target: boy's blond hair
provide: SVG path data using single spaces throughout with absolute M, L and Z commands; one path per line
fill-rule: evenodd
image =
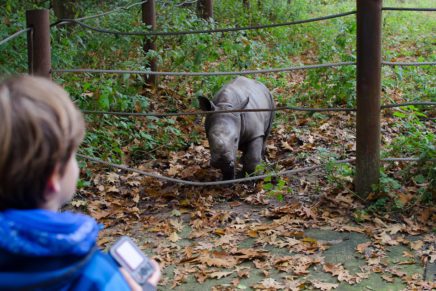
M 28 209 L 37 208 L 44 200 L 44 193 L 49 177 L 58 169 L 62 175 L 66 165 L 71 156 L 77 149 L 83 138 L 84 132 L 84 121 L 82 116 L 70 99 L 68 94 L 63 88 L 51 81 L 40 77 L 19 76 L 0 83 L 0 210 L 11 208 L 22 209 Z

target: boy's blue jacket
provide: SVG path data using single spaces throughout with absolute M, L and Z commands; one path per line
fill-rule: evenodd
M 119 271 L 116 263 L 111 257 L 96 248 L 96 243 L 99 227 L 95 220 L 88 216 L 69 212 L 61 213 L 38 209 L 33 210 L 8 210 L 0 212 L 0 290 L 131 290 L 124 278 Z

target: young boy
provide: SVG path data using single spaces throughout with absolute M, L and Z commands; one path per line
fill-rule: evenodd
M 62 205 L 71 200 L 74 194 L 79 173 L 75 154 L 84 134 L 84 121 L 81 115 L 62 88 L 49 80 L 37 77 L 22 76 L 7 80 L 0 84 L 0 290 L 20 289 L 18 290 L 142 290 L 143 286 L 139 286 L 125 270 L 119 268 L 112 258 L 96 248 L 96 243 L 99 227 L 95 220 L 88 216 L 69 212 L 58 212 Z M 160 277 L 159 265 L 153 261 L 156 270 L 149 280 L 148 290 L 154 289 Z

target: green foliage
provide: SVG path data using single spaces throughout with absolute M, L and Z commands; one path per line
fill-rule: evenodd
M 156 37 L 156 50 L 143 54 L 144 37 L 102 34 L 76 26 L 53 27 L 51 35 L 53 68 L 90 68 L 147 70 L 151 58 L 157 58 L 160 71 L 234 71 L 286 67 L 306 64 L 351 61 L 356 61 L 356 25 L 354 16 L 299 25 L 224 33 Z M 234 76 L 192 77 L 159 77 L 160 85 L 156 90 L 145 89 L 144 76 L 132 74 L 119 75 L 69 74 L 53 73 L 54 80 L 64 86 L 81 109 L 131 112 L 154 111 L 170 112 L 192 110 L 197 106 L 196 97 L 200 95 L 210 97 Z M 152 118 L 131 118 L 94 115 L 87 115 L 88 132 L 81 150 L 85 153 L 116 161 L 131 159 L 137 161 L 157 155 L 158 149 L 179 150 L 204 138 L 194 126 L 194 119 Z M 222 0 L 215 1 L 214 10 L 215 20 L 208 22 L 196 16 L 195 5 L 184 7 L 176 6 L 182 1 L 156 1 L 158 30 L 167 31 L 197 30 L 287 22 L 355 10 L 355 0 L 313 1 L 308 2 L 304 0 L 250 1 L 250 9 L 244 9 L 241 1 Z M 273 91 L 277 106 L 328 107 L 332 106 L 355 107 L 355 66 L 340 67 L 251 76 L 263 82 Z M 422 161 L 418 170 L 414 167 L 406 168 L 401 177 L 382 176 L 381 191 L 389 192 L 397 182 L 412 181 L 424 186 L 419 190 L 420 200 L 430 203 L 435 186 L 435 169 L 430 160 L 435 158 L 435 133 L 423 121 L 425 111 L 418 106 L 394 111 L 399 134 L 393 141 L 385 141 L 383 156 L 421 156 Z M 416 16 L 416 12 L 385 12 L 383 28 L 383 59 L 390 61 L 416 60 L 421 61 L 436 61 L 433 42 L 436 18 Z M 415 101 L 434 101 L 436 94 L 436 67 L 383 67 L 383 103 Z M 49 1 L 21 1 L 4 0 L 0 14 L 0 40 L 25 27 L 25 9 L 48 8 Z M 120 31 L 146 31 L 150 29 L 142 23 L 139 5 L 129 9 L 84 21 L 91 26 Z M 23 35 L 0 47 L 0 75 L 27 72 L 27 37 Z M 81 0 L 77 12 L 78 16 L 93 15 L 132 3 L 132 1 L 107 1 Z M 353 167 L 347 164 L 328 164 L 327 169 L 327 180 L 338 187 L 345 187 L 353 176 Z M 264 185 L 272 193 L 288 193 L 283 179 L 267 178 Z M 432 7 L 432 0 L 410 0 L 409 6 Z M 275 124 L 286 122 L 296 116 L 284 114 L 277 117 Z M 384 6 L 399 6 L 397 0 L 384 0 Z M 323 158 L 328 160 L 339 157 L 326 153 Z M 316 124 L 316 118 L 325 118 L 320 113 L 311 116 Z M 303 159 L 309 154 L 301 152 L 297 158 Z M 263 165 L 264 172 L 275 172 Z M 51 23 L 56 20 L 51 12 Z
M 268 195 L 275 197 L 279 201 L 283 201 L 285 196 L 285 195 L 292 194 L 292 188 L 287 185 L 287 182 L 283 176 L 274 176 L 278 171 L 273 169 L 268 165 L 263 162 L 256 166 L 255 174 L 260 175 L 262 174 L 267 176 L 263 180 L 263 185 L 262 183 L 263 190 L 265 190 Z
M 374 191 L 385 193 L 389 193 L 400 189 L 401 188 L 401 184 L 395 179 L 391 177 L 390 177 L 383 172 L 381 172 L 380 183 L 377 188 L 374 189 Z
M 394 140 L 392 142 L 389 147 L 389 151 L 394 155 L 401 156 L 420 156 L 429 158 L 434 158 L 436 155 L 436 138 L 435 133 L 422 122 L 420 118 L 426 118 L 426 115 L 413 106 L 408 106 L 399 111 L 394 112 L 395 117 L 403 121 L 402 123 L 401 134 Z
M 422 119 L 427 117 L 414 106 L 410 106 L 399 111 L 394 112 L 394 116 L 400 120 L 402 125 L 401 134 L 388 145 L 386 151 L 386 155 L 397 156 L 412 156 L 419 157 L 418 167 L 411 165 L 407 166 L 401 173 L 404 180 L 408 181 L 412 180 L 416 183 L 422 185 L 419 191 L 421 201 L 429 203 L 433 199 L 432 196 L 436 189 L 436 168 L 434 160 L 436 159 L 436 139 L 435 132 L 424 123 Z
M 371 213 L 384 212 L 387 210 L 387 205 L 389 200 L 388 197 L 383 197 L 378 199 L 370 205 L 367 209 L 367 211 Z

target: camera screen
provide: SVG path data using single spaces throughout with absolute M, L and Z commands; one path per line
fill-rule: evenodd
M 135 270 L 144 260 L 144 258 L 138 252 L 129 242 L 125 241 L 115 250 L 118 255 L 123 259 L 132 270 Z

